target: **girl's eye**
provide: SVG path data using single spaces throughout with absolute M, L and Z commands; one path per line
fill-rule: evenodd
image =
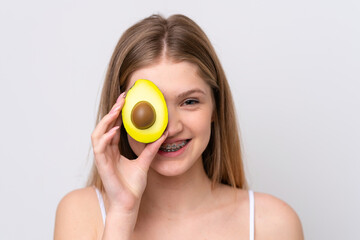
M 184 101 L 183 105 L 193 105 L 199 103 L 199 101 L 195 99 L 189 99 L 185 101 Z

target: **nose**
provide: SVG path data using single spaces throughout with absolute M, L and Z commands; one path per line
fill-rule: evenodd
M 182 132 L 183 128 L 183 124 L 180 113 L 174 108 L 173 107 L 171 108 L 168 107 L 168 124 L 167 129 L 168 133 L 168 137 L 175 137 L 180 133 Z

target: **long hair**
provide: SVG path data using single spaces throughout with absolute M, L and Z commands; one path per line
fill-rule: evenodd
M 173 15 L 166 19 L 159 15 L 153 15 L 137 23 L 124 32 L 117 44 L 110 61 L 103 87 L 99 107 L 96 124 L 110 111 L 120 93 L 126 89 L 130 76 L 134 71 L 154 63 L 164 56 L 176 62 L 185 61 L 195 64 L 198 68 L 198 75 L 211 86 L 215 102 L 215 106 L 210 140 L 202 156 L 204 168 L 207 175 L 212 181 L 213 186 L 217 183 L 227 184 L 235 188 L 247 189 L 247 185 L 243 163 L 238 129 L 234 105 L 231 93 L 225 74 L 215 51 L 206 35 L 196 23 L 184 15 Z M 120 138 L 119 149 L 122 155 L 130 159 L 137 158 L 129 145 L 126 131 L 122 125 L 120 132 Z M 87 185 L 94 185 L 103 191 L 103 184 L 94 163 Z

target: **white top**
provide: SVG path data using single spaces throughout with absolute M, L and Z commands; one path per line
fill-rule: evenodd
M 99 204 L 103 220 L 104 226 L 105 224 L 106 214 L 103 198 L 101 192 L 98 190 L 99 189 L 95 187 L 96 192 L 99 202 Z
M 254 194 L 252 190 L 250 190 L 248 191 L 249 195 L 249 206 L 250 212 L 249 214 L 250 228 L 249 230 L 250 240 L 254 240 L 254 200 Z M 104 225 L 105 225 L 106 213 L 105 209 L 104 204 L 103 198 L 101 192 L 96 188 L 95 187 L 96 192 L 99 202 L 99 204 L 103 220 Z
M 250 215 L 249 219 L 250 223 L 249 236 L 250 234 L 250 240 L 254 240 L 254 234 L 255 232 L 254 227 L 255 223 L 254 214 L 254 194 L 252 190 L 249 190 L 249 203 Z

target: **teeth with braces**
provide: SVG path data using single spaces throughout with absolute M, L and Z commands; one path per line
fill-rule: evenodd
M 161 146 L 160 149 L 161 150 L 165 152 L 172 152 L 176 151 L 180 149 L 184 146 L 185 146 L 188 141 L 186 140 L 182 142 L 178 145 L 174 144 L 176 143 L 172 144 L 166 144 L 165 146 Z

